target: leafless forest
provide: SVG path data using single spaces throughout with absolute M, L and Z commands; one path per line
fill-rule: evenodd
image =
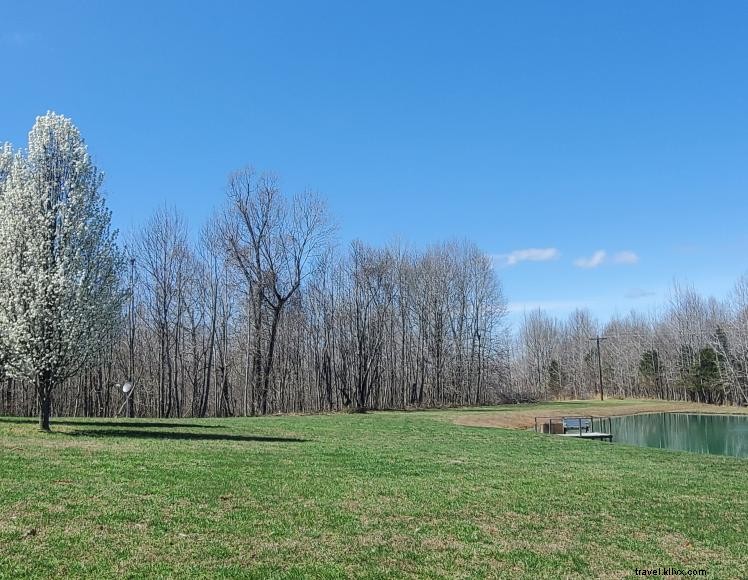
M 539 399 L 566 398 L 582 398 L 599 394 L 600 373 L 606 396 L 625 397 L 647 397 L 724 404 L 748 405 L 748 276 L 744 275 L 736 283 L 729 297 L 722 301 L 701 296 L 692 287 L 674 284 L 658 314 L 644 315 L 633 311 L 626 316 L 615 318 L 601 325 L 584 310 L 576 310 L 565 320 L 559 320 L 538 309 L 525 315 L 512 346 L 511 362 L 512 376 L 510 384 L 514 391 L 532 393 Z M 601 337 L 599 359 L 596 337 Z
M 132 413 L 137 416 L 196 417 L 319 411 L 420 408 L 598 396 L 600 373 L 606 396 L 638 396 L 748 405 L 748 277 L 741 278 L 724 302 L 704 298 L 688 287 L 674 287 L 658 315 L 645 316 L 635 313 L 600 324 L 582 309 L 562 321 L 540 310 L 527 313 L 516 329 L 507 324 L 507 306 L 491 258 L 469 242 L 440 243 L 419 251 L 395 243 L 379 249 L 358 241 L 341 247 L 323 201 L 313 194 L 283 195 L 273 177 L 244 170 L 230 177 L 224 206 L 195 238 L 176 210 L 159 210 L 127 243 L 129 263 L 121 278 L 125 299 L 120 322 L 93 360 L 56 390 L 52 407 L 55 415 L 115 416 L 128 412 L 120 385 L 128 380 L 134 383 Z M 32 383 L 5 378 L 0 393 L 0 413 L 31 415 L 37 414 L 37 391 Z M 596 339 L 601 336 L 599 360 Z

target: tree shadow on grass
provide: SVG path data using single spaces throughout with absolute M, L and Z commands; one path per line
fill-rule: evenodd
M 154 428 L 194 428 L 217 429 L 225 429 L 226 427 L 222 425 L 215 425 L 195 423 L 163 422 L 132 420 L 134 421 L 110 421 L 104 418 L 98 419 L 56 419 L 52 418 L 50 421 L 51 426 L 58 425 L 64 425 L 102 427 Z M 9 417 L 0 417 L 0 423 L 35 424 L 39 422 L 37 418 Z
M 263 442 L 294 443 L 299 443 L 309 441 L 305 439 L 290 437 L 281 437 L 257 435 L 236 435 L 217 433 L 201 433 L 166 431 L 153 431 L 133 429 L 88 429 L 84 430 L 75 430 L 64 434 L 76 437 L 100 437 L 157 439 L 176 440 L 207 441 Z

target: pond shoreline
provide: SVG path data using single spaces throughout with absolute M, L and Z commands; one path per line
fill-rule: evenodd
M 748 407 L 725 406 L 686 402 L 650 400 L 628 400 L 613 399 L 604 401 L 561 401 L 531 405 L 523 405 L 519 408 L 493 411 L 487 410 L 480 412 L 466 411 L 458 415 L 452 422 L 463 426 L 514 429 L 525 429 L 533 427 L 535 417 L 540 416 L 558 418 L 566 416 L 614 416 L 669 412 L 670 413 L 686 413 L 732 415 L 748 415 Z

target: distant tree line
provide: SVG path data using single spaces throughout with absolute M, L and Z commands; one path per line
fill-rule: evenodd
M 50 114 L 37 120 L 26 155 L 5 146 L 0 152 L 0 260 L 0 277 L 8 289 L 0 300 L 0 414 L 40 415 L 41 425 L 48 427 L 49 415 L 194 417 L 350 410 L 424 408 L 595 396 L 601 370 L 607 396 L 640 396 L 741 404 L 748 404 L 748 277 L 740 280 L 728 301 L 705 300 L 688 288 L 675 287 L 669 306 L 656 318 L 632 314 L 601 326 L 585 311 L 578 311 L 562 322 L 539 310 L 527 313 L 514 335 L 507 323 L 507 305 L 490 257 L 468 241 L 440 243 L 418 251 L 398 243 L 379 248 L 357 241 L 341 248 L 324 202 L 310 191 L 287 196 L 273 176 L 244 169 L 229 177 L 223 204 L 195 237 L 177 210 L 160 209 L 119 248 L 109 228 L 109 214 L 100 195 L 101 175 L 93 165 L 77 130 L 65 117 Z M 129 406 L 120 386 L 127 381 L 134 385 Z M 599 363 L 594 340 L 604 334 Z
M 134 238 L 131 248 L 134 271 L 130 323 L 134 341 L 115 341 L 112 352 L 102 359 L 107 369 L 87 381 L 84 377 L 66 393 L 81 393 L 64 402 L 71 410 L 108 415 L 121 401 L 114 391 L 107 400 L 106 383 L 126 375 L 124 363 L 132 353 L 135 408 L 138 415 L 175 416 L 220 416 L 336 410 L 396 409 L 417 406 L 480 404 L 501 400 L 507 370 L 496 364 L 506 343 L 505 304 L 489 258 L 469 243 L 442 244 L 418 253 L 398 246 L 376 249 L 356 241 L 342 252 L 333 247 L 333 231 L 321 200 L 309 193 L 286 198 L 272 178 L 244 170 L 230 178 L 226 206 L 203 230 L 199 242 L 191 243 L 185 221 L 173 210 L 159 210 Z
M 616 317 L 602 325 L 593 320 L 588 311 L 578 309 L 565 320 L 558 320 L 539 309 L 524 316 L 512 348 L 512 374 L 515 387 L 541 398 L 573 398 L 593 396 L 599 388 L 599 371 L 602 370 L 605 396 L 630 397 L 647 397 L 721 404 L 748 405 L 748 274 L 738 280 L 729 296 L 723 301 L 702 297 L 692 288 L 675 284 L 670 292 L 668 301 L 658 314 L 647 316 L 634 312 L 624 317 Z M 595 339 L 602 335 L 600 360 L 598 362 Z

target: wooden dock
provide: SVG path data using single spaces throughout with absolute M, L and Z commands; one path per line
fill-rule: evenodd
M 569 433 L 559 434 L 562 436 L 567 437 L 598 440 L 612 442 L 612 434 L 603 432 L 581 432 L 579 433 Z
M 610 417 L 583 416 L 566 416 L 564 417 L 535 417 L 535 431 L 537 432 L 584 439 L 612 442 L 613 437 L 610 428 Z M 604 429 L 607 425 L 608 429 Z M 594 427 L 598 427 L 597 431 Z

